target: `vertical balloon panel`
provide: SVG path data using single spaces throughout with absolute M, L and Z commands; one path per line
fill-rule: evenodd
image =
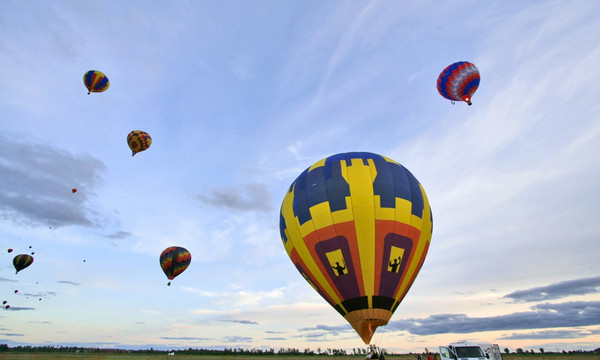
M 280 218 L 280 231 L 286 251 L 301 274 L 354 328 L 365 343 L 369 343 L 376 327 L 386 324 L 415 279 L 426 255 L 431 237 L 432 226 L 431 211 L 424 191 L 412 174 L 398 163 L 379 155 L 370 153 L 343 153 L 323 159 L 304 171 L 292 184 L 283 200 Z

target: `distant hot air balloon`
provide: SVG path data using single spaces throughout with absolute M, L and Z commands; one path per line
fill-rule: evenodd
M 88 96 L 92 92 L 102 92 L 109 88 L 110 83 L 106 75 L 99 71 L 95 70 L 90 70 L 85 73 L 83 77 L 84 84 L 88 90 Z
M 5 305 L 5 309 L 9 309 L 10 307 L 10 305 Z
M 132 156 L 139 152 L 143 151 L 149 148 L 152 144 L 152 140 L 149 134 L 143 131 L 139 130 L 134 130 L 129 133 L 127 137 L 127 141 L 128 145 L 132 152 Z
M 78 190 L 76 188 L 72 188 L 72 193 L 76 193 Z
M 25 254 L 18 254 L 20 255 L 16 255 L 13 259 L 13 263 L 15 270 L 16 268 L 16 273 L 26 268 L 32 264 L 34 260 L 34 259 L 31 255 Z
M 413 283 L 422 265 L 428 250 L 432 234 L 432 214 L 424 189 L 414 176 L 403 166 L 385 156 L 364 152 L 351 152 L 334 155 L 321 160 L 305 170 L 290 186 L 282 202 L 280 217 L 280 231 L 285 250 L 296 268 L 315 290 L 348 321 L 366 344 L 370 342 L 377 327 L 386 325 Z
M 18 294 L 18 289 L 14 290 L 15 295 L 17 292 Z
M 161 268 L 169 280 L 172 280 L 184 271 L 185 271 L 191 262 L 191 253 L 186 249 L 182 247 L 173 246 L 165 249 L 161 254 L 159 259 Z M 169 281 L 168 286 L 172 283 Z
M 475 65 L 469 62 L 461 61 L 452 64 L 445 68 L 440 74 L 437 80 L 437 87 L 438 91 L 443 97 L 452 101 L 465 101 L 469 106 L 472 105 L 471 99 L 478 87 L 480 82 L 480 76 L 479 71 Z
M 3 304 L 7 304 L 7 300 L 5 300 L 4 299 Z
M 8 251 L 6 252 L 10 253 L 14 250 L 11 248 L 10 248 L 6 250 Z

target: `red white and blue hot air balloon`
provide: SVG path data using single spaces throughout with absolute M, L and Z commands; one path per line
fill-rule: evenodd
M 478 68 L 472 63 L 465 61 L 460 61 L 452 64 L 445 68 L 440 74 L 437 80 L 437 87 L 438 91 L 443 97 L 452 101 L 465 101 L 469 106 L 472 105 L 471 99 L 478 87 L 480 82 L 480 74 Z

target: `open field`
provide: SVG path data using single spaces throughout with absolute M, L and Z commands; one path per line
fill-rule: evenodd
M 165 354 L 145 355 L 147 354 L 97 354 L 41 353 L 25 353 L 9 352 L 0 354 L 0 360 L 315 360 L 320 359 L 343 360 L 362 360 L 365 356 L 319 356 L 285 355 L 279 356 L 275 355 L 271 356 L 227 355 L 179 355 L 169 356 Z M 600 354 L 580 353 L 573 354 L 533 354 L 521 355 L 513 354 L 503 355 L 503 360 L 600 360 Z M 385 360 L 416 360 L 416 356 L 412 355 L 388 355 Z

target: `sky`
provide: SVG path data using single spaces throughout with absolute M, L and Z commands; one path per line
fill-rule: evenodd
M 354 330 L 299 274 L 285 252 L 279 232 L 279 209 L 288 187 L 303 170 L 327 156 L 348 151 L 367 151 L 387 156 L 408 168 L 425 188 L 433 213 L 433 237 L 421 271 L 387 326 L 378 328 L 372 343 L 395 353 L 419 352 L 460 340 L 498 343 L 501 349 L 592 350 L 600 344 L 600 101 L 600 2 L 594 1 L 429 1 L 264 0 L 254 1 L 58 1 L 8 0 L 0 1 L 0 297 L 12 307 L 0 310 L 0 344 L 140 349 L 235 348 L 353 349 L 366 347 Z M 482 80 L 470 106 L 463 102 L 453 104 L 438 94 L 435 81 L 445 67 L 456 61 L 469 61 L 477 65 Z M 168 286 L 157 258 L 167 246 L 183 246 L 192 253 L 192 264 Z M 101 70 L 111 80 L 108 91 L 88 95 L 81 78 L 87 70 Z M 131 130 L 145 130 L 153 138 L 151 148 L 132 157 L 125 138 Z M 34 252 L 35 263 L 16 274 L 11 261 L 15 254 Z

